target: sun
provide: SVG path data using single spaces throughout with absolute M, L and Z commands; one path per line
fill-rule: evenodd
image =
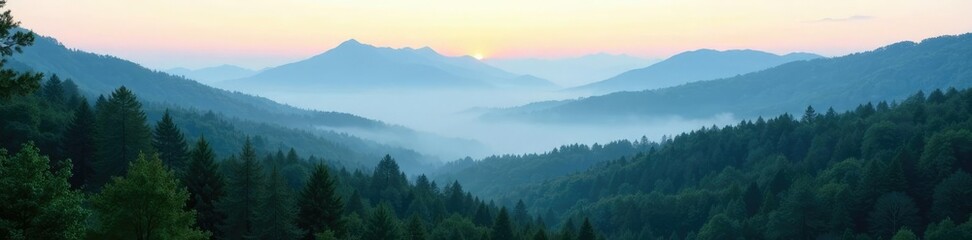
M 484 59 L 484 55 L 481 53 L 475 53 L 471 56 L 474 58 L 478 60 L 482 60 Z

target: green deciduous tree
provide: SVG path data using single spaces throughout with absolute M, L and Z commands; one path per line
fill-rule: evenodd
M 968 219 L 972 210 L 972 176 L 962 171 L 958 171 L 936 185 L 934 189 L 932 211 L 932 220 L 936 221 L 947 218 L 956 219 Z
M 918 211 L 912 199 L 903 193 L 899 192 L 892 192 L 883 195 L 878 199 L 869 216 L 870 229 L 873 234 L 885 238 L 889 238 L 899 230 L 903 228 L 912 229 L 916 228 L 919 221 L 918 215 Z
M 39 83 L 43 75 L 39 74 L 25 73 L 19 73 L 13 70 L 4 68 L 8 57 L 16 53 L 22 52 L 22 48 L 33 44 L 34 40 L 34 35 L 32 31 L 25 31 L 19 30 L 19 22 L 13 19 L 12 15 L 10 10 L 5 10 L 0 16 L 0 58 L 4 58 L 0 62 L 0 99 L 6 100 L 13 96 L 29 94 L 39 88 Z M 6 0 L 0 0 L 0 9 L 4 8 L 6 4 Z
M 49 171 L 49 158 L 40 155 L 39 150 L 28 142 L 15 156 L 8 156 L 7 151 L 0 148 L 0 208 L 0 239 L 82 239 L 84 232 L 84 221 L 88 214 L 81 206 L 83 195 L 76 190 L 71 190 L 68 180 L 70 176 L 70 168 L 59 169 L 54 172 Z
M 195 210 L 185 210 L 185 205 L 189 195 L 188 191 L 179 185 L 178 180 L 172 171 L 166 169 L 157 156 L 146 157 L 143 153 L 131 165 L 127 174 L 122 177 L 115 177 L 110 183 L 106 184 L 101 192 L 92 198 L 92 208 L 97 214 L 98 221 L 94 233 L 96 239 L 137 239 L 141 240 L 160 239 L 207 239 L 210 234 L 195 227 Z

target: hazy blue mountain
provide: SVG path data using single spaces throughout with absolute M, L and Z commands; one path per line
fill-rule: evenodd
M 173 68 L 164 71 L 175 76 L 182 76 L 206 84 L 210 84 L 221 81 L 243 78 L 251 76 L 257 73 L 256 71 L 233 65 L 221 65 L 197 69 L 179 68 Z
M 782 56 L 760 51 L 750 50 L 735 50 L 721 51 L 704 49 L 681 53 L 649 66 L 628 71 L 601 81 L 570 89 L 572 90 L 600 94 L 621 91 L 635 91 L 675 86 L 691 82 L 729 77 L 765 69 L 789 62 L 818 58 L 822 56 L 806 53 L 793 53 Z
M 7 65 L 12 68 L 29 70 L 50 74 L 56 74 L 63 79 L 73 79 L 83 92 L 94 94 L 106 94 L 121 86 L 125 86 L 137 94 L 141 101 L 199 111 L 212 111 L 230 118 L 237 118 L 243 120 L 305 130 L 324 135 L 330 135 L 334 132 L 346 132 L 346 128 L 358 132 L 372 132 L 376 139 L 381 132 L 382 139 L 373 140 L 430 154 L 436 154 L 435 149 L 411 147 L 407 139 L 420 139 L 422 143 L 437 142 L 444 147 L 479 149 L 483 148 L 480 144 L 470 141 L 442 137 L 345 113 L 307 110 L 281 104 L 265 98 L 213 88 L 192 80 L 145 68 L 135 63 L 111 56 L 95 54 L 67 48 L 52 38 L 38 36 L 33 46 L 25 48 L 23 53 L 15 56 Z M 386 137 L 397 141 L 385 141 Z M 384 151 L 379 148 L 373 151 Z M 383 145 L 372 142 L 370 144 Z
M 634 92 L 622 92 L 574 100 L 548 102 L 538 105 L 529 105 L 525 108 L 513 108 L 487 114 L 485 118 L 507 118 L 552 121 L 614 120 L 677 115 L 689 117 L 708 117 L 722 113 L 731 113 L 741 117 L 753 117 L 759 115 L 773 115 L 785 112 L 800 113 L 810 104 L 822 112 L 830 106 L 840 111 L 852 108 L 863 102 L 870 102 L 900 100 L 915 92 L 952 87 L 961 89 L 972 86 L 972 33 L 957 36 L 945 36 L 927 39 L 920 43 L 910 42 L 901 42 L 874 50 L 840 57 L 793 62 L 765 70 L 729 78 L 691 83 L 675 87 Z
M 657 60 L 640 58 L 627 55 L 618 55 L 600 53 L 571 58 L 555 59 L 524 58 L 514 59 L 485 59 L 486 63 L 509 72 L 527 74 L 547 79 L 561 86 L 578 86 L 609 78 L 630 70 L 644 67 L 659 61 Z
M 551 88 L 556 86 L 543 79 L 509 73 L 481 62 L 471 57 L 450 57 L 444 56 L 427 47 L 416 49 L 410 48 L 394 49 L 363 44 L 355 40 L 349 40 L 332 49 L 308 59 L 267 69 L 251 77 L 217 83 L 217 86 L 232 89 L 256 91 L 272 89 L 291 90 L 313 90 L 317 91 L 340 90 L 392 89 L 415 88 L 420 89 L 435 88 L 463 88 L 472 89 L 495 88 Z

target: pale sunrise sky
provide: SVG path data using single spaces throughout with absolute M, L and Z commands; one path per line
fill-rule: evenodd
M 313 56 L 352 38 L 373 45 L 395 47 L 431 47 L 446 55 L 482 55 L 488 58 L 548 58 L 571 57 L 600 52 L 655 58 L 663 58 L 682 51 L 704 48 L 723 49 L 747 48 L 782 53 L 801 51 L 833 56 L 871 49 L 890 43 L 972 31 L 972 0 L 825 0 L 803 1 L 777 0 L 683 0 L 611 1 L 571 0 L 549 1 L 510 0 L 471 1 L 455 0 L 379 1 L 361 0 L 8 0 L 8 7 L 23 26 L 43 35 L 55 37 L 68 47 L 125 58 L 152 68 L 188 67 L 192 68 L 230 64 L 256 69 L 290 62 Z

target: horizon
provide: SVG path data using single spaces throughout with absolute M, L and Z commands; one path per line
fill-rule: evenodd
M 972 9 L 972 2 L 944 1 L 939 2 L 905 1 L 892 4 L 874 0 L 846 4 L 840 9 L 818 3 L 781 3 L 763 0 L 728 3 L 708 1 L 667 2 L 621 2 L 599 3 L 573 2 L 550 4 L 542 1 L 529 3 L 499 2 L 466 4 L 436 1 L 376 4 L 366 1 L 311 2 L 300 0 L 279 1 L 274 4 L 248 5 L 226 0 L 198 3 L 191 1 L 139 1 L 101 0 L 85 1 L 52 0 L 48 1 L 14 1 L 7 4 L 24 27 L 54 38 L 73 48 L 125 58 L 154 69 L 169 69 L 177 67 L 196 69 L 227 64 L 256 70 L 297 61 L 319 54 L 351 38 L 376 46 L 398 48 L 419 48 L 429 46 L 445 56 L 480 56 L 484 59 L 564 59 L 602 53 L 617 55 L 622 54 L 645 59 L 663 59 L 681 52 L 700 49 L 752 49 L 781 55 L 793 52 L 807 52 L 829 57 L 864 51 L 902 41 L 915 41 L 935 36 L 959 34 L 972 31 L 972 22 L 962 9 Z M 734 11 L 759 6 L 755 11 Z

